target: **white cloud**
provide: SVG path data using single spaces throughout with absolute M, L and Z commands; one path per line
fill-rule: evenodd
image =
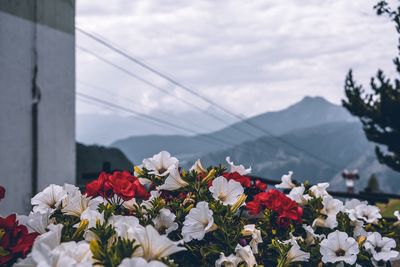
M 233 111 L 246 116 L 283 108 L 307 95 L 321 95 L 338 104 L 343 95 L 343 82 L 349 68 L 353 68 L 357 79 L 367 85 L 369 79 L 379 67 L 393 74 L 392 58 L 396 55 L 397 38 L 393 24 L 386 18 L 376 16 L 373 7 L 375 0 L 333 0 L 243 1 L 239 0 L 223 1 L 194 1 L 116 0 L 112 1 L 77 1 L 77 25 L 86 30 L 99 33 L 126 50 L 156 67 L 173 75 L 178 80 Z M 190 107 L 137 81 L 125 74 L 106 65 L 78 50 L 77 55 L 77 79 L 113 90 L 114 97 L 106 99 L 147 113 L 157 111 L 179 113 L 189 111 Z M 157 77 L 77 33 L 77 43 L 92 50 L 160 86 L 206 109 L 208 105 Z M 78 105 L 78 113 L 94 112 L 89 106 Z M 78 84 L 78 90 L 93 93 Z

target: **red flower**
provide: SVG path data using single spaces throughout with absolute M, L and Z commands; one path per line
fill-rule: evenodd
M 86 188 L 85 193 L 89 196 L 94 196 L 92 197 L 101 196 L 106 198 L 111 197 L 112 197 L 112 190 L 113 189 L 108 186 L 106 188 L 106 181 L 108 180 L 109 174 L 103 172 L 99 175 L 98 179 L 93 181 L 86 185 Z
M 267 192 L 262 192 L 254 196 L 253 200 L 247 203 L 246 207 L 251 215 L 256 215 L 265 209 L 268 209 L 278 214 L 277 224 L 282 227 L 287 227 L 291 221 L 296 222 L 301 222 L 303 212 L 302 208 L 298 206 L 296 202 L 292 200 L 283 193 L 277 190 L 270 190 Z
M 149 196 L 149 194 L 143 185 L 139 182 L 138 178 L 126 171 L 120 172 L 117 171 L 112 174 L 101 173 L 97 179 L 86 185 L 86 189 L 85 193 L 89 196 L 101 196 L 107 198 L 117 195 L 124 200 L 129 200 L 135 197 L 140 198 L 147 199 Z
M 254 182 L 254 187 L 259 190 L 262 191 L 266 191 L 267 187 L 267 184 L 258 179 Z
M 134 184 L 128 179 L 130 175 L 129 173 L 121 172 L 116 172 L 111 176 L 109 178 L 108 183 L 113 190 L 113 194 L 114 193 L 123 199 L 126 200 L 132 199 L 135 195 Z
M 0 266 L 7 265 L 5 266 L 11 265 L 19 258 L 25 258 L 30 251 L 32 247 L 35 238 L 40 234 L 36 233 L 28 233 L 27 228 L 23 225 L 19 225 L 15 214 L 13 214 L 4 218 L 0 216 L 0 231 L 2 232 L 2 236 L 0 238 L 0 247 L 8 253 L 4 256 L 0 256 Z
M 140 182 L 138 179 L 133 182 L 135 192 L 135 196 L 136 198 L 145 199 L 145 200 L 149 198 L 150 196 L 149 192 L 146 189 Z
M 5 189 L 4 187 L 0 185 L 0 200 L 4 199 L 6 190 Z
M 262 192 L 254 196 L 253 200 L 247 203 L 246 207 L 251 215 L 256 215 L 260 213 L 261 211 L 265 209 L 265 203 L 269 196 L 267 192 Z
M 246 176 L 241 175 L 238 173 L 236 172 L 232 172 L 234 173 L 223 173 L 222 176 L 224 176 L 228 181 L 232 179 L 238 182 L 244 187 L 246 188 L 250 188 L 251 186 L 251 178 Z

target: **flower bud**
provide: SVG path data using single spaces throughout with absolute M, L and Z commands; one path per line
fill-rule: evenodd
M 207 183 L 213 179 L 214 178 L 215 178 L 216 171 L 217 170 L 213 169 L 207 174 L 207 176 L 203 178 L 203 182 Z
M 247 243 L 246 239 L 242 238 L 239 240 L 239 244 L 244 247 L 248 245 L 248 241 Z
M 210 228 L 208 231 L 209 232 L 211 232 L 217 230 L 219 228 L 217 224 L 216 226 L 215 222 Z
M 357 240 L 358 245 L 361 246 L 364 244 L 367 238 L 367 237 L 362 235 L 358 237 Z
M 241 194 L 238 198 L 235 204 L 231 206 L 231 210 L 232 212 L 236 212 L 244 203 L 247 197 L 247 195 L 243 194 Z
M 190 170 L 190 171 L 194 171 L 193 170 L 198 174 L 204 174 L 208 171 L 202 166 L 202 164 L 200 160 L 199 158 L 195 163 Z
M 186 177 L 187 173 L 186 170 L 183 169 L 181 172 L 181 177 Z
M 134 166 L 134 170 L 135 174 L 139 175 L 143 175 L 143 171 L 142 170 L 139 166 Z
M 183 203 L 184 207 L 186 204 L 190 204 L 195 202 L 196 201 L 192 198 L 188 197 L 184 199 Z
M 194 206 L 193 204 L 190 204 L 188 207 L 184 208 L 184 213 L 188 213 Z
M 102 255 L 103 254 L 100 247 L 98 240 L 94 240 L 96 239 L 90 241 L 90 249 L 93 255 L 93 256 L 98 257 Z
M 86 229 L 86 228 L 88 225 L 89 221 L 85 219 L 83 220 L 79 223 L 78 227 L 74 233 L 72 237 L 72 239 L 76 239 L 81 236 Z

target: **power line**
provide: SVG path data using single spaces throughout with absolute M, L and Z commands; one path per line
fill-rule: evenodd
M 136 101 L 132 98 L 124 96 L 123 98 L 116 95 L 110 91 L 106 89 L 89 83 L 83 81 L 79 81 L 78 79 L 78 83 L 85 86 L 90 88 L 94 90 L 96 90 L 96 92 L 102 92 L 102 93 L 112 97 L 115 97 L 132 102 Z M 190 120 L 176 116 L 170 114 L 169 117 L 175 118 L 175 119 L 186 123 L 187 124 L 197 127 L 199 126 L 197 125 L 195 125 L 193 120 Z M 157 112 L 156 110 L 156 115 L 162 115 L 160 114 L 164 112 Z M 205 129 L 209 131 L 211 130 L 209 129 Z
M 204 112 L 209 116 L 227 125 L 227 126 L 231 126 L 235 129 L 243 133 L 243 134 L 252 136 L 254 138 L 259 138 L 251 132 L 245 130 L 239 127 L 235 124 L 231 125 L 225 121 L 209 111 L 205 111 L 201 108 L 195 105 L 184 98 L 171 94 L 169 91 L 149 81 L 126 69 L 95 53 L 81 46 L 77 46 L 77 48 L 108 64 L 130 76 L 144 83 L 149 86 L 154 88 L 168 95 L 175 97 L 188 106 L 202 112 Z M 270 145 L 275 146 L 271 142 Z
M 145 118 L 149 120 L 158 124 L 164 125 L 168 127 L 182 130 L 196 135 L 204 141 L 207 142 L 212 141 L 218 144 L 226 144 L 230 146 L 234 146 L 235 145 L 219 138 L 207 135 L 201 134 L 189 128 L 175 124 L 176 123 L 167 122 L 163 120 L 147 114 L 139 112 L 107 101 L 79 92 L 76 92 L 76 95 L 87 100 L 98 103 L 104 106 L 106 106 L 133 114 L 139 118 Z M 250 152 L 242 150 L 243 153 L 250 153 Z M 209 139 L 208 141 L 205 139 Z
M 107 47 L 117 53 L 127 58 L 138 65 L 159 76 L 197 97 L 221 110 L 235 118 L 249 125 L 267 135 L 291 147 L 300 152 L 302 152 L 311 158 L 326 164 L 330 167 L 338 168 L 342 168 L 334 163 L 333 163 L 320 158 L 313 154 L 301 148 L 296 145 L 289 142 L 267 130 L 248 120 L 242 120 L 242 118 L 228 109 L 211 100 L 179 82 L 165 74 L 152 67 L 138 59 L 132 56 L 118 48 L 112 45 L 100 38 L 78 27 L 75 27 L 77 31 L 81 32 L 83 34 Z

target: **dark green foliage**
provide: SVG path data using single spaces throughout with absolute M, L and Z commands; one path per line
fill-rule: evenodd
M 368 184 L 368 189 L 372 192 L 378 192 L 380 191 L 379 186 L 378 180 L 376 175 L 374 174 L 372 174 L 369 179 Z
M 76 174 L 78 186 L 79 185 L 85 184 L 90 181 L 82 180 L 82 174 L 89 173 L 97 173 L 102 170 L 102 166 L 104 162 L 110 162 L 112 170 L 120 170 L 133 171 L 133 165 L 127 157 L 119 149 L 115 148 L 109 148 L 101 146 L 93 145 L 85 145 L 78 143 L 76 145 Z
M 376 77 L 371 78 L 371 90 L 367 93 L 361 85 L 357 85 L 353 78 L 352 71 L 350 70 L 345 81 L 345 92 L 348 99 L 342 101 L 343 105 L 350 113 L 359 118 L 363 125 L 364 131 L 369 140 L 383 146 L 386 146 L 386 150 L 379 146 L 376 146 L 376 154 L 379 161 L 396 171 L 400 172 L 400 81 L 397 79 L 391 80 L 384 75 L 383 71 L 379 70 Z M 395 22 L 397 31 L 400 35 L 400 7 L 395 11 L 391 10 L 386 1 L 381 1 L 375 7 L 378 15 L 386 14 Z M 397 71 L 400 75 L 400 60 L 397 56 L 393 61 Z
M 119 265 L 124 258 L 129 258 L 138 247 L 137 245 L 134 245 L 135 241 L 134 240 L 130 240 L 115 236 L 115 232 L 111 225 L 97 223 L 96 227 L 90 230 L 97 236 L 97 239 L 91 241 L 90 246 L 91 251 L 93 254 L 93 258 L 96 262 L 95 261 L 95 265 L 107 266 L 114 267 Z M 114 239 L 114 242 L 110 242 L 111 239 Z

